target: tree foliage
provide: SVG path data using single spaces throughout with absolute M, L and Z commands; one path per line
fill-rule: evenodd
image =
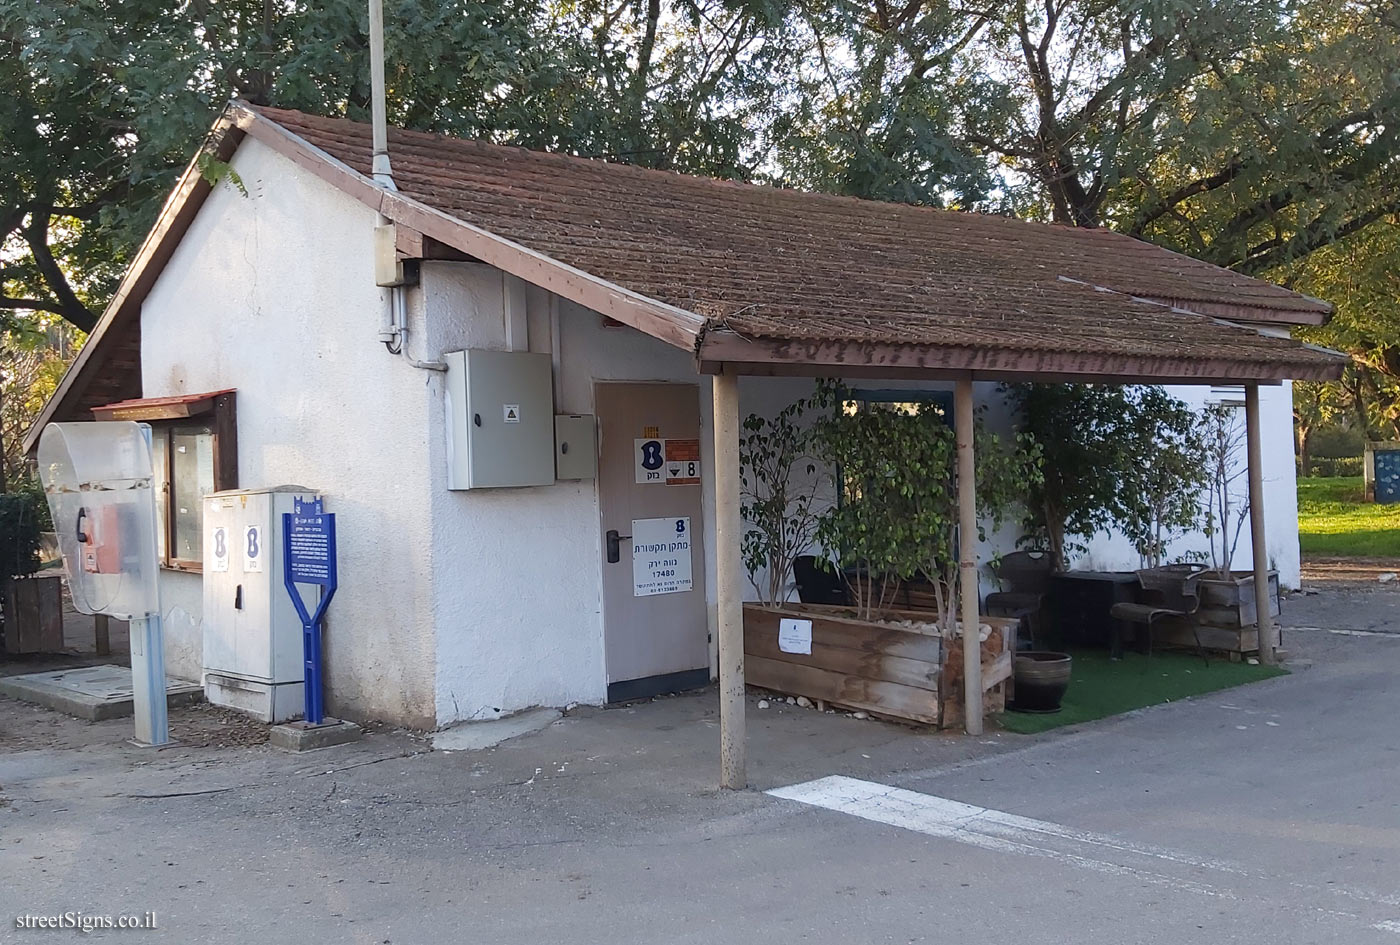
M 1042 477 L 1032 482 L 1024 525 L 1028 539 L 1050 553 L 1057 569 L 1066 569 L 1073 555 L 1086 549 L 1088 539 L 1115 526 L 1125 534 L 1148 566 L 1159 564 L 1169 542 L 1197 523 L 1201 514 L 1200 496 L 1207 481 L 1207 455 L 1200 419 L 1189 407 L 1160 388 L 1067 384 L 1024 384 L 1005 387 L 1022 431 L 1042 452 Z
M 0 133 L 7 173 L 0 181 L 0 310 L 55 313 L 88 331 L 179 168 L 188 161 L 216 114 L 231 97 L 365 120 L 369 112 L 367 13 L 363 0 L 330 0 L 318 3 L 195 0 L 177 5 L 138 0 L 116 6 L 92 0 L 55 4 L 0 0 L 0 94 L 6 101 Z M 772 93 L 784 47 L 769 40 L 782 32 L 781 11 L 760 1 L 690 0 L 680 3 L 640 0 L 555 4 L 537 0 L 390 0 L 386 13 L 389 117 L 397 125 L 727 177 L 747 177 L 748 122 Z
M 822 409 L 813 428 L 813 450 L 834 473 L 840 501 L 826 509 L 818 521 L 817 538 L 848 576 L 856 606 L 866 620 L 888 607 L 901 582 L 925 578 L 933 587 L 939 624 L 948 629 L 958 617 L 958 541 L 974 539 L 960 535 L 956 438 L 946 416 L 934 405 L 858 405 L 840 383 L 823 382 L 817 398 Z M 1040 459 L 1036 445 L 1016 435 L 1009 440 L 985 430 L 979 420 L 974 447 L 980 541 L 986 524 L 999 525 L 1006 513 L 1025 499 L 1026 489 L 1038 480 Z
M 1201 418 L 1188 406 L 1159 387 L 1127 388 L 1127 408 L 1116 433 L 1128 462 L 1122 467 L 1115 509 L 1116 525 L 1132 543 L 1144 567 L 1156 568 L 1162 564 L 1171 541 L 1197 527 L 1202 516 L 1201 496 L 1209 481 L 1209 456 Z
M 788 581 L 795 558 L 810 551 L 815 540 L 821 510 L 818 504 L 822 479 L 811 454 L 812 429 L 806 417 L 812 406 L 806 398 L 799 398 L 771 417 L 751 413 L 744 421 L 739 446 L 741 478 L 741 517 L 745 527 L 740 551 L 751 581 L 763 604 L 778 606 L 788 599 Z
M 1227 579 L 1232 570 L 1234 557 L 1249 510 L 1248 484 L 1241 481 L 1247 479 L 1246 429 L 1239 405 L 1213 404 L 1203 410 L 1201 436 L 1207 480 L 1205 495 L 1205 534 L 1210 543 L 1211 568 Z

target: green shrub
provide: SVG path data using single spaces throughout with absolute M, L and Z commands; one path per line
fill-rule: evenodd
M 1312 463 L 1314 468 L 1313 475 L 1317 477 L 1333 478 L 1338 477 L 1355 477 L 1363 475 L 1364 461 L 1362 457 L 1356 456 L 1333 458 L 1313 458 Z
M 15 576 L 31 574 L 38 569 L 40 534 L 49 525 L 49 513 L 43 493 L 35 483 L 23 483 L 15 492 L 0 494 L 0 580 Z
M 1312 460 L 1352 458 L 1360 459 L 1364 451 L 1365 437 L 1361 431 L 1338 426 L 1318 428 L 1312 435 L 1309 450 Z M 1341 473 L 1333 474 L 1329 473 L 1323 475 L 1350 475 Z

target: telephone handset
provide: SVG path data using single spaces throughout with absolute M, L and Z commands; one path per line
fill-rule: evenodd
M 90 573 L 118 573 L 121 569 L 121 560 L 117 539 L 120 532 L 116 525 L 117 509 L 111 505 L 98 508 L 98 515 L 94 521 L 85 506 L 79 509 L 75 526 L 76 537 L 80 545 L 83 569 Z

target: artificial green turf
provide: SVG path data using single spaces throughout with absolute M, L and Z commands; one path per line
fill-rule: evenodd
M 1298 479 L 1299 535 L 1303 555 L 1378 557 L 1400 557 L 1400 504 L 1364 503 L 1364 483 L 1361 477 L 1319 478 Z
M 1023 734 L 1034 734 L 1058 727 L 1097 719 L 1152 705 L 1174 701 L 1284 674 L 1287 670 L 1212 657 L 1208 667 L 1197 654 L 1171 651 L 1157 651 L 1150 657 L 1130 651 L 1121 661 L 1111 661 L 1104 650 L 1073 650 L 1071 682 L 1062 703 L 1062 710 L 1055 714 L 1029 714 L 1006 711 L 999 718 L 1005 730 Z

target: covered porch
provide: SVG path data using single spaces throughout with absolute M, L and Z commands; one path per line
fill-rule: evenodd
M 714 413 L 716 587 L 719 667 L 721 784 L 730 789 L 746 785 L 744 590 L 740 552 L 745 526 L 740 514 L 740 442 L 743 420 L 738 393 L 739 376 L 834 378 L 869 385 L 926 381 L 952 382 L 956 436 L 958 529 L 962 535 L 978 534 L 974 384 L 981 381 L 1115 385 L 1237 386 L 1243 389 L 1248 491 L 1248 528 L 1260 664 L 1271 667 L 1279 658 L 1278 628 L 1271 612 L 1265 509 L 1260 388 L 1293 379 L 1332 377 L 1340 368 L 1339 356 L 1248 328 L 1098 287 L 1094 301 L 1107 304 L 1096 316 L 1078 313 L 1043 326 L 1020 325 L 1020 348 L 1007 349 L 999 332 L 982 333 L 975 318 L 959 330 L 917 319 L 892 318 L 884 323 L 850 316 L 813 331 L 811 320 L 747 319 L 741 314 L 699 343 L 701 370 L 711 375 Z M 977 626 L 986 619 L 984 588 L 979 585 L 978 541 L 961 541 L 958 552 L 961 626 Z M 982 734 L 984 685 L 962 685 L 964 729 L 970 735 Z M 957 646 L 962 680 L 982 680 L 986 671 L 984 646 Z M 1078 330 L 1098 332 L 1099 352 L 1057 350 Z M 1004 325 L 1009 319 L 1003 315 L 988 321 Z

